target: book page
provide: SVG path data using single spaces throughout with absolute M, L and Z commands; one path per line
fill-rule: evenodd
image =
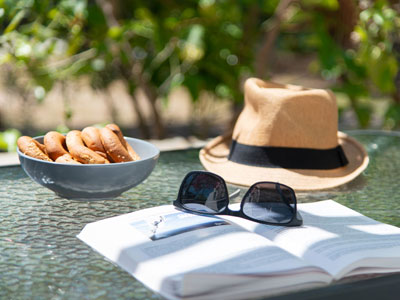
M 298 209 L 304 221 L 302 227 L 288 227 L 261 225 L 256 223 L 238 220 L 235 221 L 245 228 L 267 238 L 289 252 L 312 264 L 319 266 L 331 274 L 337 279 L 343 276 L 372 273 L 396 272 L 400 271 L 400 228 L 378 222 L 331 200 L 310 203 L 298 204 Z
M 100 221 L 86 225 L 78 237 L 97 251 L 127 271 L 150 288 L 161 293 L 166 297 L 172 298 L 183 296 L 187 297 L 225 289 L 232 286 L 232 281 L 249 282 L 248 276 L 280 276 L 276 283 L 277 288 L 308 282 L 328 282 L 332 279 L 326 272 L 309 265 L 288 252 L 278 247 L 272 242 L 256 234 L 249 232 L 244 229 L 221 218 L 201 216 L 180 211 L 171 206 L 162 206 Z M 201 274 L 225 274 L 231 276 L 238 275 L 234 279 L 208 282 L 199 279 L 205 277 Z M 305 273 L 310 272 L 303 279 L 297 275 L 301 272 Z M 188 274 L 191 279 L 183 280 Z M 265 290 L 265 283 L 259 287 Z M 185 287 L 180 284 L 184 282 L 188 283 Z M 196 274 L 201 276 L 196 280 Z M 288 274 L 286 282 L 284 276 Z

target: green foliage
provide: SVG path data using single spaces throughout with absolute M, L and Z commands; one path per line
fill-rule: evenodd
M 17 140 L 21 135 L 21 134 L 18 130 L 14 129 L 9 129 L 2 132 L 0 132 L 0 150 L 9 152 L 13 152 L 16 151 L 17 145 Z
M 25 93 L 41 101 L 55 84 L 83 76 L 89 76 L 93 87 L 102 90 L 118 78 L 125 81 L 132 95 L 138 86 L 148 92 L 148 97 L 166 99 L 171 90 L 179 86 L 186 87 L 195 102 L 203 91 L 240 103 L 243 99 L 241 88 L 244 78 L 255 75 L 254 66 L 258 64 L 257 53 L 265 41 L 265 33 L 273 30 L 278 16 L 274 15 L 280 0 L 268 1 L 251 0 L 149 1 L 26 0 L 0 0 L 0 24 L 2 31 L 0 39 L 0 64 L 12 65 L 8 80 Z M 372 111 L 371 106 L 358 100 L 375 95 L 392 95 L 399 92 L 400 88 L 394 83 L 399 71 L 399 55 L 394 49 L 394 44 L 400 41 L 400 18 L 396 6 L 387 0 L 346 2 L 360 5 L 355 7 L 356 19 L 349 32 L 338 18 L 343 11 L 345 1 L 331 0 L 294 1 L 284 12 L 276 46 L 280 50 L 298 53 L 315 53 L 317 58 L 313 68 L 325 79 L 333 83 L 332 88 L 347 95 L 362 127 L 368 126 Z M 386 114 L 390 129 L 400 123 L 400 118 L 393 104 Z M 66 108 L 66 117 L 72 113 Z
M 82 27 L 84 22 L 86 7 L 86 1 L 79 0 L 65 1 L 37 1 L 19 0 L 17 1 L 2 1 L 0 6 L 5 12 L 1 19 L 2 23 L 5 27 L 0 38 L 0 46 L 2 50 L 0 58 L 1 63 L 6 63 L 15 67 L 14 71 L 27 77 L 24 81 L 14 83 L 24 90 L 30 90 L 36 99 L 43 100 L 46 94 L 53 86 L 55 82 L 68 79 L 77 74 L 87 60 L 87 56 L 83 50 Z
M 52 1 L 5 1 L 0 5 L 5 13 L 2 18 L 4 29 L 0 44 L 1 48 L 5 50 L 1 58 L 1 63 L 10 63 L 27 72 L 30 76 L 29 88 L 36 91 L 35 96 L 41 100 L 56 82 L 87 74 L 91 75 L 94 87 L 101 87 L 120 77 L 126 77 L 125 72 L 129 72 L 135 60 L 141 62 L 144 68 L 143 74 L 157 89 L 160 96 L 167 95 L 171 89 L 179 85 L 187 85 L 194 99 L 198 98 L 201 90 L 207 90 L 240 101 L 240 93 L 237 89 L 241 79 L 252 71 L 252 55 L 256 39 L 249 37 L 256 32 L 259 20 L 252 29 L 252 33 L 243 33 L 244 23 L 252 21 L 249 17 L 243 20 L 251 5 L 256 5 L 254 1 L 239 3 L 231 1 L 188 1 L 184 5 L 173 2 L 172 8 L 162 2 L 156 4 L 148 1 L 138 1 L 132 2 L 114 1 L 119 5 L 120 13 L 117 17 L 118 24 L 111 23 L 98 5 L 84 0 Z M 264 18 L 268 18 L 273 11 L 277 1 L 271 1 L 266 7 L 266 12 L 260 11 Z M 247 43 L 242 44 L 244 37 Z
M 294 15 L 287 26 L 302 24 L 303 30 L 295 36 L 282 34 L 283 45 L 297 52 L 317 52 L 318 60 L 313 65 L 323 78 L 334 83 L 332 87 L 335 91 L 343 93 L 347 95 L 362 127 L 368 127 L 372 112 L 371 104 L 361 103 L 360 99 L 373 97 L 375 95 L 392 95 L 400 92 L 400 86 L 396 86 L 396 77 L 399 72 L 400 55 L 393 47 L 396 42 L 400 43 L 400 17 L 399 13 L 390 2 L 385 0 L 373 1 L 348 1 L 348 3 L 359 4 L 361 7 L 353 6 L 357 18 L 353 25 L 346 9 L 353 7 L 350 5 L 341 10 L 337 0 L 327 1 L 308 0 L 303 2 L 303 6 L 295 8 Z M 400 125 L 400 119 L 390 121 L 390 125 Z M 394 115 L 390 112 L 393 107 L 389 107 L 387 117 L 391 119 Z M 343 33 L 350 29 L 346 37 Z
M 391 105 L 387 111 L 385 116 L 386 118 L 386 124 L 387 128 L 394 128 L 397 126 L 399 126 L 400 118 L 400 104 L 398 103 L 394 103 L 396 104 Z
M 398 70 L 397 60 L 395 54 L 392 50 L 394 41 L 399 39 L 400 21 L 400 17 L 393 9 L 389 7 L 385 1 L 377 1 L 372 7 L 365 10 L 360 13 L 360 20 L 359 24 L 356 28 L 356 32 L 360 39 L 360 44 L 357 55 L 359 62 L 365 66 L 370 79 L 379 90 L 386 93 L 391 93 L 395 91 L 394 80 Z

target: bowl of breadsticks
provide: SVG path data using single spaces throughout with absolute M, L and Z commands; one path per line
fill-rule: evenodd
M 61 197 L 71 199 L 109 199 L 117 197 L 126 191 L 136 186 L 145 180 L 152 172 L 157 162 L 160 152 L 155 146 L 146 141 L 129 137 L 124 137 L 119 127 L 115 124 L 109 124 L 102 128 L 89 126 L 81 130 L 71 130 L 66 135 L 53 131 L 48 132 L 43 136 L 35 137 L 23 136 L 18 139 L 17 143 L 18 147 L 17 151 L 22 168 L 29 177 L 41 185 L 51 190 Z

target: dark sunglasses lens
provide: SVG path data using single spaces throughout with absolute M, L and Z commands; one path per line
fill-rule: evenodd
M 295 214 L 295 208 L 296 198 L 293 190 L 283 185 L 275 183 L 258 183 L 251 188 L 243 200 L 243 213 L 247 216 L 255 220 L 278 224 L 285 224 L 290 222 L 293 218 Z
M 197 173 L 193 173 L 186 177 L 182 185 L 181 192 L 179 196 L 179 201 L 184 208 L 195 212 L 215 214 L 224 210 L 229 203 L 226 187 L 223 181 L 219 178 L 210 174 L 201 172 Z

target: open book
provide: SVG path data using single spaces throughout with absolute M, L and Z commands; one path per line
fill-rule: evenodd
M 180 211 L 169 205 L 155 207 L 87 224 L 77 237 L 101 254 L 128 272 L 148 287 L 168 299 L 246 299 L 325 285 L 343 278 L 364 274 L 400 272 L 400 228 L 378 222 L 331 200 L 297 205 L 305 224 L 300 227 L 283 227 L 264 225 L 234 217 L 201 216 Z

